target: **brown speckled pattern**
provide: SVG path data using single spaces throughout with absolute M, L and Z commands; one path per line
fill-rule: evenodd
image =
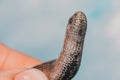
M 34 68 L 38 69 L 44 72 L 48 78 L 50 80 L 71 80 L 77 72 L 79 68 L 81 61 L 83 47 L 84 41 L 87 25 L 87 21 L 86 17 L 83 12 L 79 11 L 77 12 L 69 19 L 66 31 L 66 37 L 65 35 L 64 45 L 59 58 L 57 60 L 53 60 L 42 64 L 40 65 L 35 66 Z

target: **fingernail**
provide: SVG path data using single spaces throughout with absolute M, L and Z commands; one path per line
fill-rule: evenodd
M 35 69 L 31 69 L 27 70 L 18 74 L 17 76 L 16 74 L 15 80 L 48 80 L 44 73 L 39 70 Z

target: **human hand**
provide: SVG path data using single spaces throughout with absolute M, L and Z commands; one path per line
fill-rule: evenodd
M 22 53 L 11 49 L 1 43 L 0 44 L 0 80 L 48 80 L 46 76 L 39 70 L 31 68 L 32 67 L 41 63 L 39 60 L 33 58 Z

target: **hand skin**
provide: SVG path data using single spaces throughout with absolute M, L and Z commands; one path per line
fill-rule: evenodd
M 24 53 L 19 52 L 8 47 L 1 43 L 0 44 L 0 80 L 23 80 L 21 79 L 16 79 L 16 77 L 18 77 L 22 75 L 27 73 L 27 75 L 34 75 L 32 74 L 29 74 L 30 71 L 33 71 L 34 74 L 34 72 L 34 70 L 36 74 L 36 72 L 40 75 L 38 75 L 40 79 L 37 80 L 48 80 L 44 74 L 40 71 L 36 69 L 34 69 L 30 68 L 36 65 L 41 64 L 41 61 L 40 61 L 29 56 L 24 54 Z M 30 77 L 34 79 L 33 80 L 35 79 L 36 80 L 38 79 L 34 78 L 34 76 Z M 25 79 L 28 80 L 30 79 Z M 43 77 L 40 77 L 41 76 Z

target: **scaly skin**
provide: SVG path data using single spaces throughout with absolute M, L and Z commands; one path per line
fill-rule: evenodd
M 64 41 L 64 45 L 59 58 L 56 60 L 51 61 L 44 63 L 40 65 L 35 66 L 34 68 L 38 69 L 44 72 L 48 78 L 50 80 L 71 80 L 77 72 L 79 68 L 81 61 L 83 47 L 84 41 L 87 25 L 87 21 L 86 17 L 83 12 L 79 11 L 77 12 L 70 18 L 67 26 L 65 39 Z

